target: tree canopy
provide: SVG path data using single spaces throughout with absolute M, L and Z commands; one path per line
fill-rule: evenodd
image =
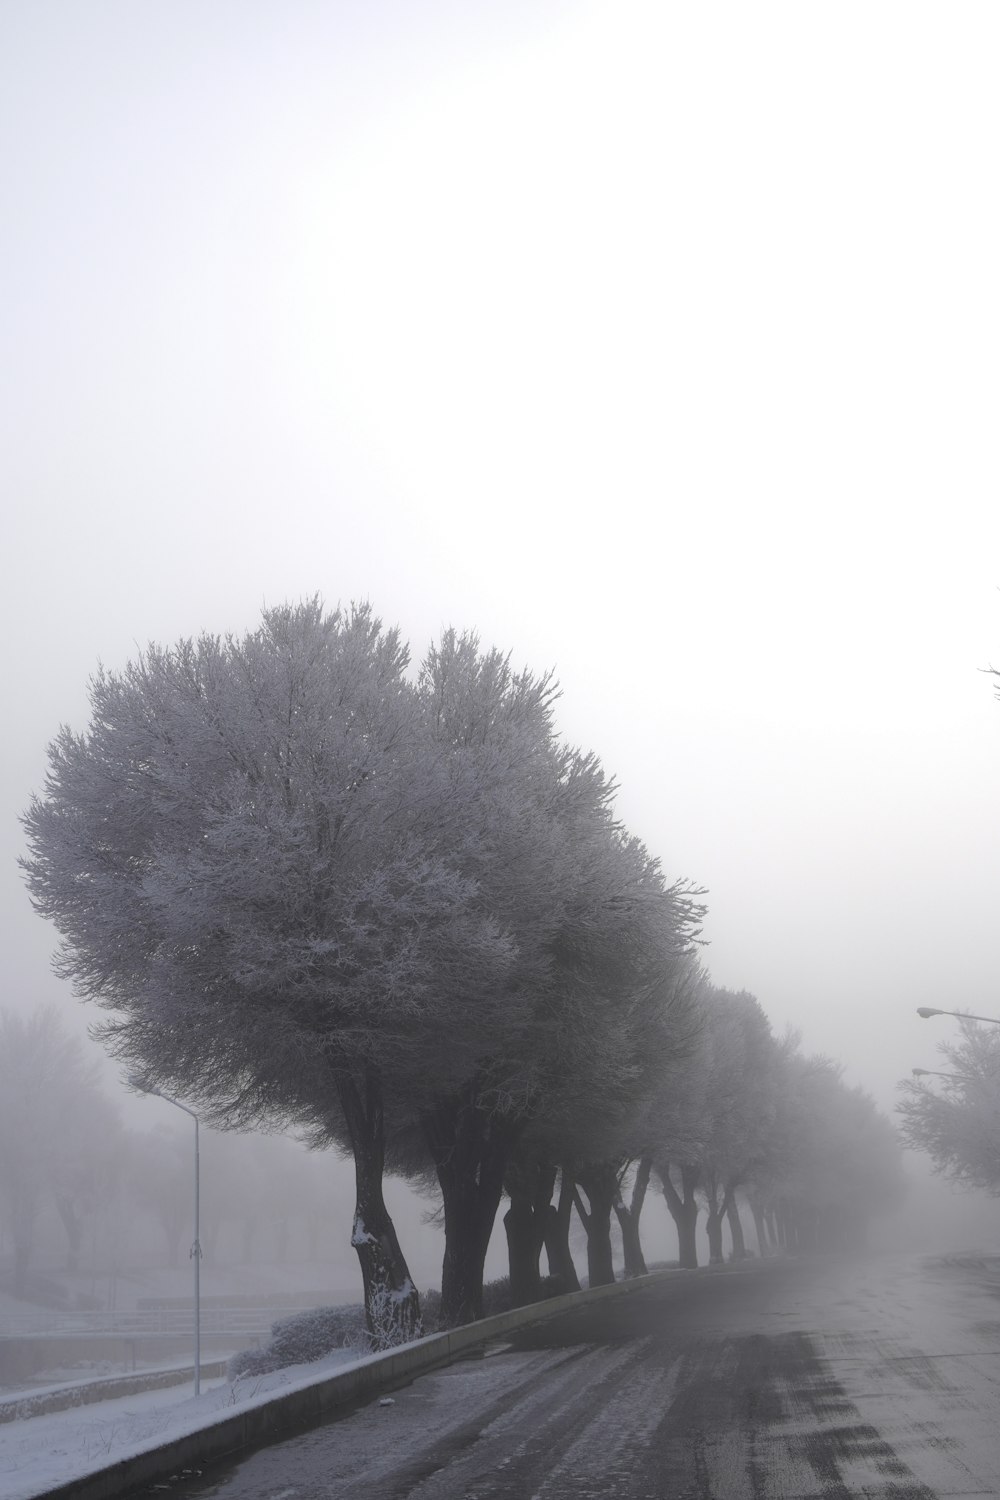
M 906 1080 L 900 1084 L 901 1100 L 898 1106 L 903 1139 L 911 1148 L 929 1153 L 937 1171 L 961 1184 L 1000 1195 L 1000 1028 L 977 1025 L 974 1021 L 962 1021 L 960 1039 L 938 1046 L 945 1064 L 944 1076 Z

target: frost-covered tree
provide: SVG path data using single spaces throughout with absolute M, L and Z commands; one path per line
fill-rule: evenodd
M 706 1228 L 711 1263 L 722 1261 L 722 1222 L 733 1215 L 737 1189 L 747 1182 L 769 1153 L 776 1108 L 775 1099 L 778 1083 L 776 1068 L 777 1048 L 766 1016 L 756 997 L 745 991 L 736 993 L 716 987 L 711 993 L 707 1010 L 708 1021 L 706 1095 L 708 1126 L 698 1162 L 700 1185 L 707 1204 Z M 735 1251 L 739 1254 L 740 1240 L 737 1218 Z
M 864 1090 L 845 1084 L 840 1066 L 826 1057 L 793 1054 L 789 1061 L 793 1079 L 790 1092 L 796 1104 L 789 1116 L 792 1131 L 788 1149 L 783 1150 L 784 1166 L 773 1201 L 780 1241 L 787 1248 L 803 1251 L 862 1247 L 871 1219 L 898 1206 L 905 1191 L 900 1134 Z
M 620 1227 L 626 1276 L 642 1275 L 647 1271 L 638 1230 L 659 1136 L 659 1106 L 664 1080 L 696 1057 L 703 1023 L 698 1005 L 699 971 L 691 953 L 686 950 L 662 965 L 660 985 L 636 995 L 643 1003 L 633 1007 L 628 1026 L 621 1029 L 631 1049 L 627 1085 L 619 1082 L 612 1098 L 603 1097 L 599 1080 L 595 1080 L 594 1102 L 605 1100 L 604 1106 L 578 1118 L 573 1172 L 575 1179 L 574 1203 L 587 1235 L 588 1275 L 591 1286 L 613 1281 L 611 1222 L 613 1212 Z
M 645 1273 L 638 1226 L 651 1170 L 650 1125 L 662 1071 L 691 1050 L 695 1028 L 690 977 L 695 968 L 687 951 L 673 951 L 679 931 L 672 921 L 667 923 L 668 946 L 657 946 L 650 932 L 642 945 L 635 930 L 618 956 L 619 966 L 605 969 L 606 1001 L 587 1028 L 568 1028 L 562 1035 L 560 1062 L 511 1159 L 505 1185 L 511 1205 L 505 1217 L 514 1301 L 532 1301 L 540 1294 L 539 1254 L 546 1247 L 550 1273 L 569 1291 L 578 1285 L 569 1244 L 570 1218 L 574 1206 L 587 1234 L 588 1273 L 591 1286 L 613 1280 L 611 1228 L 612 1212 L 621 1226 L 627 1276 Z M 653 916 L 656 906 L 632 910 L 631 921 Z M 593 977 L 596 949 L 583 963 Z M 616 946 L 609 931 L 603 936 L 610 956 Z M 552 1202 L 557 1177 L 559 1182 L 558 1202 Z
M 357 1201 L 352 1239 L 360 1260 L 367 1306 L 391 1298 L 401 1339 L 419 1326 L 419 1305 L 382 1193 L 387 1080 L 412 1079 L 446 1055 L 459 997 L 472 1011 L 509 959 L 509 945 L 473 898 L 471 883 L 437 852 L 441 785 L 424 750 L 420 701 L 405 676 L 408 655 L 396 631 L 384 630 L 367 606 L 328 613 L 316 601 L 264 611 L 261 627 L 239 639 L 203 636 L 168 649 L 152 646 L 122 672 L 99 671 L 91 683 L 91 725 L 82 736 L 64 728 L 50 749 L 46 788 L 25 817 L 31 852 L 24 868 L 35 905 L 63 934 L 57 969 L 110 1014 L 99 1031 L 111 1051 L 146 1083 L 196 1102 L 209 1122 L 229 1128 L 291 1123 L 350 1146 L 355 1161 Z
M 705 1107 L 707 1096 L 707 1045 L 704 1027 L 693 1054 L 683 1065 L 669 1069 L 662 1080 L 653 1152 L 655 1170 L 661 1184 L 664 1200 L 675 1225 L 678 1241 L 678 1259 L 681 1268 L 694 1269 L 698 1264 L 696 1234 L 701 1205 L 697 1191 L 700 1180 L 700 1161 L 709 1127 L 709 1116 Z
M 680 1263 L 688 1268 L 697 1264 L 695 1237 L 700 1195 L 705 1207 L 710 1261 L 722 1260 L 723 1222 L 729 1220 L 738 1254 L 742 1238 L 735 1196 L 770 1151 L 777 1083 L 775 1068 L 776 1049 L 767 1019 L 757 999 L 746 992 L 736 993 L 706 984 L 701 993 L 702 1024 L 699 1047 L 682 1071 L 665 1080 L 656 1162 L 667 1206 L 677 1225 Z
M 743 1183 L 762 1251 L 772 1248 L 798 1252 L 862 1246 L 870 1219 L 897 1206 L 904 1189 L 899 1133 L 863 1090 L 847 1085 L 840 1066 L 827 1057 L 803 1055 L 798 1049 L 798 1038 L 792 1033 L 779 1044 L 776 1052 L 774 1113 L 763 1151 Z
M 959 1183 L 994 1194 L 1000 1194 L 1000 1028 L 986 1027 L 963 1019 L 959 1041 L 940 1044 L 945 1076 L 906 1080 L 900 1084 L 901 1100 L 898 1106 L 903 1139 L 910 1148 L 928 1153 L 937 1171 Z
M 426 659 L 419 683 L 427 726 L 450 791 L 450 816 L 442 828 L 442 851 L 476 890 L 478 902 L 512 944 L 513 960 L 475 1006 L 463 1007 L 465 1062 L 453 1085 L 442 1086 L 440 1076 L 420 1117 L 424 1142 L 436 1170 L 444 1203 L 446 1250 L 442 1281 L 442 1320 L 455 1323 L 478 1315 L 482 1294 L 482 1266 L 513 1151 L 526 1130 L 568 1088 L 586 1096 L 588 1081 L 584 1060 L 624 1097 L 637 1075 L 634 1041 L 638 1017 L 664 979 L 664 969 L 686 952 L 699 913 L 685 886 L 666 887 L 655 860 L 615 822 L 611 806 L 614 789 L 594 756 L 581 754 L 558 741 L 551 715 L 556 689 L 550 678 L 512 672 L 508 659 L 495 651 L 481 652 L 476 637 L 448 634 Z

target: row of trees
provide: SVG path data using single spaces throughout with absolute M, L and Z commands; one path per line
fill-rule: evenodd
M 171 1266 L 179 1263 L 191 1237 L 192 1171 L 190 1131 L 161 1125 L 146 1131 L 129 1130 L 99 1084 L 96 1070 L 51 1007 L 41 1007 L 28 1017 L 0 1009 L 0 1246 L 9 1254 L 13 1294 L 25 1296 L 40 1247 L 52 1262 L 57 1253 L 68 1271 L 122 1266 L 144 1246 L 155 1247 Z M 300 1258 L 316 1260 L 326 1236 L 333 1199 L 325 1163 L 283 1138 L 209 1135 L 202 1148 L 203 1215 L 202 1246 L 207 1261 L 225 1258 L 246 1264 L 258 1255 L 285 1261 L 294 1234 Z
M 589 1137 L 587 1116 L 581 1109 L 573 1129 L 557 1142 L 542 1122 L 530 1125 L 513 1163 L 519 1175 L 507 1184 L 512 1204 L 507 1216 L 512 1283 L 520 1300 L 533 1294 L 538 1250 L 523 1259 L 510 1231 L 514 1214 L 527 1225 L 527 1205 L 520 1207 L 524 1181 L 541 1183 L 542 1212 L 550 1221 L 557 1210 L 548 1205 L 547 1196 L 559 1162 L 559 1207 L 572 1200 L 587 1231 L 589 1277 L 592 1284 L 612 1279 L 609 1224 L 613 1211 L 620 1227 L 626 1274 L 642 1274 L 646 1268 L 639 1232 L 640 1217 L 650 1183 L 658 1182 L 677 1230 L 679 1263 L 687 1268 L 698 1265 L 696 1231 L 703 1213 L 711 1263 L 723 1259 L 723 1226 L 728 1223 L 735 1257 L 746 1253 L 740 1204 L 752 1213 L 758 1246 L 764 1250 L 842 1248 L 862 1241 L 870 1217 L 898 1205 L 903 1186 L 899 1146 L 894 1129 L 863 1091 L 845 1086 L 838 1067 L 825 1058 L 803 1056 L 794 1036 L 776 1039 L 755 996 L 718 989 L 695 972 L 696 1040 L 687 1056 L 661 1070 L 645 1098 L 634 1095 L 613 1130 Z M 549 1248 L 549 1270 L 573 1286 L 576 1279 L 558 1244 Z M 596 1155 L 598 1145 L 615 1154 Z M 590 1144 L 592 1156 L 579 1155 Z
M 435 1186 L 444 1207 L 443 1321 L 454 1324 L 480 1314 L 485 1253 L 504 1192 L 513 1288 L 520 1297 L 535 1294 L 541 1244 L 566 1283 L 572 1280 L 568 1227 L 574 1205 L 587 1227 L 591 1280 L 611 1275 L 608 1225 L 617 1212 L 633 1268 L 641 1258 L 635 1221 L 654 1161 L 683 1203 L 696 1182 L 707 1196 L 713 1236 L 741 1183 L 753 1181 L 775 1214 L 776 1157 L 734 1144 L 781 1133 L 773 1091 L 813 1065 L 780 1058 L 757 1002 L 711 989 L 695 961 L 702 894 L 685 882 L 666 883 L 656 860 L 613 816 L 613 785 L 594 756 L 563 744 L 554 731 L 554 681 L 512 670 L 507 657 L 448 631 L 412 676 L 404 643 L 364 606 L 328 614 L 316 600 L 267 612 L 255 633 L 150 648 L 121 673 L 99 672 L 91 684 L 92 725 L 83 736 L 64 729 L 51 747 L 47 786 L 24 818 L 32 853 L 23 866 L 36 908 L 63 933 L 58 970 L 109 1014 L 99 1031 L 113 1055 L 144 1083 L 188 1098 L 223 1129 L 280 1124 L 353 1154 L 357 1197 L 352 1233 L 369 1307 L 391 1304 L 397 1340 L 420 1328 L 419 1302 L 382 1193 L 386 1169 Z M 621 1195 L 630 1161 L 639 1163 L 628 1209 Z

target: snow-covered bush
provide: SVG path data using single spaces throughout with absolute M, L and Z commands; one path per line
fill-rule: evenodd
M 270 1342 L 264 1348 L 243 1350 L 233 1355 L 229 1362 L 227 1373 L 230 1380 L 245 1376 L 257 1376 L 292 1365 L 320 1360 L 333 1351 L 346 1347 L 366 1349 L 371 1347 L 365 1324 L 364 1308 L 359 1305 L 318 1308 L 277 1321 L 272 1325 Z

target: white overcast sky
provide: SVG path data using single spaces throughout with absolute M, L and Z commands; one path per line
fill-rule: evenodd
M 993 3 L 688 4 L 544 0 L 4 0 L 0 13 L 2 603 L 5 616 L 1 1003 L 26 1007 L 61 989 L 47 970 L 52 936 L 31 912 L 14 867 L 18 814 L 44 773 L 44 747 L 62 721 L 86 724 L 85 680 L 98 661 L 119 666 L 147 640 L 253 626 L 261 604 L 321 592 L 329 603 L 366 597 L 422 651 L 445 624 L 474 628 L 521 663 L 558 672 L 565 734 L 598 752 L 621 782 L 620 812 L 675 875 L 708 887 L 707 961 L 717 982 L 754 990 L 779 1029 L 791 1022 L 891 1107 L 895 1080 L 934 1055 L 949 1023 L 916 1020 L 921 1002 L 1000 1012 L 1000 706 L 982 669 L 1000 662 L 1000 520 L 997 430 L 1000 329 L 1000 12 Z

